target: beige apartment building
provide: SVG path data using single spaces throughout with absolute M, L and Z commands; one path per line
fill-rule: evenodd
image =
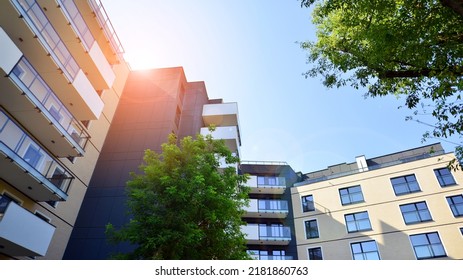
M 357 157 L 355 162 L 348 164 L 344 163 L 328 167 L 327 169 L 304 174 L 303 181 L 295 184 L 291 190 L 298 257 L 300 259 L 350 260 L 355 259 L 409 260 L 422 259 L 463 259 L 463 171 L 452 172 L 447 169 L 448 162 L 454 158 L 454 153 L 445 153 L 440 144 L 427 146 L 369 159 L 363 156 Z
M 49 259 L 61 259 L 75 223 L 77 215 L 122 93 L 129 68 L 122 58 L 123 49 L 99 0 L 80 1 L 62 0 L 40 0 L 36 1 L 16 0 L 0 1 L 0 190 L 0 259 L 44 258 Z

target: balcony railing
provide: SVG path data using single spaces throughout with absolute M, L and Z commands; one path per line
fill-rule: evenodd
M 18 64 L 15 66 L 10 74 L 10 77 L 32 102 L 49 120 L 75 147 L 80 147 L 79 153 L 82 154 L 90 136 L 83 127 L 78 120 L 73 117 L 73 116 L 32 66 L 25 57 L 22 57 Z
M 260 239 L 269 240 L 290 240 L 291 238 L 291 232 L 289 227 L 283 226 L 264 226 L 260 225 L 259 228 L 259 235 Z
M 47 188 L 49 193 L 58 195 L 61 200 L 67 199 L 67 192 L 74 177 L 68 172 L 64 166 L 57 161 L 43 149 L 14 122 L 13 122 L 7 114 L 0 110 L 0 151 L 4 154 L 24 170 L 28 174 L 23 176 L 30 176 L 34 177 L 36 181 L 43 185 Z M 20 180 L 23 178 L 11 174 L 2 174 L 2 178 L 10 176 L 12 180 Z M 17 186 L 20 187 L 28 187 L 26 186 Z M 3 173 L 5 170 L 0 170 Z
M 425 153 L 418 155 L 409 156 L 403 157 L 399 159 L 381 163 L 373 164 L 368 164 L 368 170 L 371 171 L 392 166 L 428 158 L 445 154 L 443 150 L 439 151 L 436 151 L 432 153 Z M 301 182 L 294 184 L 294 186 L 300 186 L 324 181 L 351 175 L 360 173 L 361 172 L 366 172 L 358 169 L 336 173 L 329 175 L 311 178 L 309 178 Z
M 109 42 L 113 49 L 115 54 L 119 57 L 120 61 L 124 61 L 123 55 L 125 51 L 120 41 L 104 8 L 100 0 L 88 0 L 89 3 L 93 11 Z
M 68 19 L 72 27 L 76 33 L 79 37 L 85 48 L 88 53 L 94 44 L 95 40 L 88 27 L 85 21 L 79 11 L 73 0 L 57 0 L 57 1 L 63 9 L 62 9 L 64 13 Z
M 269 225 L 250 224 L 241 227 L 241 231 L 245 234 L 248 244 L 272 244 L 287 245 L 291 240 L 291 231 L 289 227 L 281 225 Z
M 244 209 L 249 212 L 270 213 L 276 213 L 289 212 L 288 203 L 286 200 L 280 200 L 260 199 L 251 199 L 249 208 Z
M 285 188 L 286 186 L 286 181 L 285 177 L 265 176 L 258 176 L 257 179 L 257 186 L 260 187 L 267 187 L 271 188 L 276 187 L 281 188 L 281 187 Z
M 63 72 L 70 82 L 74 81 L 80 69 L 79 65 L 78 65 L 54 28 L 38 3 L 33 0 L 25 1 L 27 0 L 12 0 L 12 2 L 32 30 L 53 59 Z
M 54 226 L 41 219 L 32 213 L 13 202 L 2 201 L 1 196 L 0 197 L 0 252 L 13 256 L 44 256 L 47 251 L 55 230 Z

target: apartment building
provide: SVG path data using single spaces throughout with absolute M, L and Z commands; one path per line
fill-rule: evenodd
M 150 149 L 160 153 L 162 143 L 166 142 L 170 133 L 174 133 L 180 138 L 209 133 L 209 125 L 217 126 L 212 136 L 217 139 L 224 139 L 227 146 L 238 156 L 241 143 L 239 124 L 238 108 L 236 103 L 225 103 L 219 99 L 209 99 L 204 82 L 188 82 L 181 67 L 130 72 L 118 107 L 106 141 L 104 145 L 84 200 L 65 255 L 64 259 L 109 259 L 114 253 L 131 251 L 134 247 L 129 244 L 110 244 L 105 233 L 105 227 L 110 222 L 117 228 L 130 221 L 125 204 L 126 198 L 125 188 L 131 172 L 136 172 L 143 160 L 144 150 Z
M 9 0 L 0 2 L 0 178 L 0 259 L 44 258 L 49 259 L 61 259 L 63 255 L 85 193 L 118 104 L 129 69 L 122 56 L 123 49 L 100 2 L 96 0 L 83 1 L 61 0 L 52 1 L 42 0 Z
M 298 174 L 285 162 L 257 161 L 242 161 L 240 165 L 239 171 L 244 174 L 248 174 L 250 178 L 246 184 L 250 187 L 250 205 L 244 209 L 245 213 L 242 219 L 248 224 L 242 227 L 242 231 L 246 234 L 248 252 L 253 259 L 260 260 L 295 260 L 297 257 L 290 190 L 291 186 L 299 180 Z
M 355 162 L 334 165 L 322 170 L 304 174 L 303 181 L 295 184 L 291 191 L 294 214 L 298 258 L 313 260 L 391 259 L 399 260 L 434 259 L 463 259 L 463 175 L 461 171 L 454 172 L 447 169 L 448 162 L 455 158 L 453 153 L 446 153 L 439 143 L 373 158 L 357 157 Z

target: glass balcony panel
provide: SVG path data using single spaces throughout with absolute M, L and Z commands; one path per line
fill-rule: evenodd
M 59 126 L 68 134 L 67 137 L 75 142 L 83 150 L 89 138 L 89 136 L 83 127 L 73 116 L 40 76 L 37 72 L 30 64 L 24 56 L 13 70 L 10 76 L 17 85 L 29 96 L 31 101 L 42 111 L 47 111 L 52 118 L 51 120 L 55 126 Z
M 68 79 L 73 82 L 79 70 L 80 69 L 67 48 L 66 48 L 61 39 L 36 1 L 12 0 L 13 3 L 29 25 L 44 46 L 62 70 Z
M 21 158 L 28 167 L 24 165 L 24 169 L 32 168 L 40 174 L 54 186 L 62 191 L 66 193 L 73 178 L 71 174 L 67 172 L 65 168 L 36 143 L 16 124 L 7 116 L 4 112 L 0 111 L 0 120 L 2 121 L 0 124 L 0 141 L 14 153 Z

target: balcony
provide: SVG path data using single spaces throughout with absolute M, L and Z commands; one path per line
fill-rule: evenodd
M 288 245 L 291 240 L 291 233 L 290 228 L 285 226 L 279 225 L 271 225 L 271 226 L 255 224 L 250 224 L 241 227 L 242 232 L 245 234 L 248 245 Z
M 254 260 L 293 260 L 293 258 L 292 256 L 280 255 L 262 255 L 255 254 L 252 252 L 248 252 L 249 256 Z
M 47 251 L 55 230 L 55 227 L 13 202 L 3 203 L 0 198 L 0 253 L 12 256 L 44 256 Z
M 222 139 L 224 140 L 227 147 L 233 152 L 238 154 L 239 156 L 240 143 L 238 129 L 236 126 L 226 126 L 224 127 L 216 127 L 214 131 L 210 132 L 208 128 L 205 127 L 201 128 L 200 133 L 202 135 L 206 135 L 211 134 L 214 139 Z
M 74 58 L 41 8 L 36 1 L 28 1 L 12 0 L 2 6 L 0 13 L 0 24 L 5 31 L 15 42 L 21 53 L 28 57 L 29 61 L 36 69 L 41 74 L 43 79 L 50 85 L 59 98 L 68 108 L 75 117 L 80 120 L 87 120 L 98 119 L 103 109 L 104 104 L 98 95 L 93 86 Z
M 258 199 L 250 199 L 250 205 L 244 209 L 245 213 L 242 217 L 251 218 L 273 218 L 284 219 L 288 214 L 289 210 L 288 206 L 288 202 L 284 200 Z
M 202 115 L 204 124 L 207 126 L 213 125 L 218 126 L 239 126 L 238 112 L 238 108 L 237 103 L 219 103 L 217 104 L 207 104 L 203 106 L 203 111 Z
M 99 45 L 96 41 L 79 10 L 73 0 L 56 0 L 58 5 L 49 6 L 45 13 L 50 20 L 66 46 L 72 55 L 86 73 L 88 78 L 94 87 L 99 90 L 107 89 L 111 88 L 115 78 L 114 72 Z M 45 7 L 49 5 L 49 1 L 38 0 L 40 6 Z
M 60 100 L 26 59 L 23 56 L 7 77 L 0 79 L 0 86 L 3 90 L 4 96 L 1 103 L 16 120 L 17 120 L 42 143 L 57 157 L 80 156 L 84 155 L 84 149 L 89 139 L 89 135 L 83 127 Z
M 124 61 L 123 55 L 124 53 L 124 49 L 121 43 L 103 6 L 100 0 L 88 0 L 88 3 L 92 11 L 92 17 L 96 18 L 97 21 L 106 38 L 106 42 L 109 43 L 107 48 L 103 48 L 103 51 L 111 64 L 117 64 Z M 93 19 L 87 17 L 88 14 L 83 14 L 84 18 L 88 21 L 90 21 Z
M 36 201 L 53 201 L 66 200 L 69 187 L 74 177 L 68 172 L 64 166 L 57 161 L 43 149 L 30 137 L 4 112 L 0 110 L 0 177 L 16 188 Z
M 245 184 L 250 187 L 250 194 L 275 194 L 280 195 L 284 193 L 286 189 L 286 182 L 285 177 L 267 176 L 250 176 L 250 179 Z

